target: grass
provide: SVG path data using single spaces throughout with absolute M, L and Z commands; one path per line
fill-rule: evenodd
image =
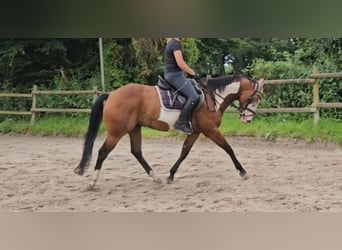
M 30 125 L 30 121 L 26 120 L 16 120 L 8 118 L 1 122 L 0 123 L 0 133 L 8 133 L 25 134 L 47 136 L 55 136 L 59 135 L 68 136 L 82 136 L 86 133 L 87 129 L 88 118 L 84 117 L 73 118 L 61 117 L 48 117 L 50 118 L 39 119 L 34 125 Z M 101 129 L 104 130 L 104 128 Z
M 326 119 L 321 119 L 319 124 L 315 126 L 312 119 L 299 121 L 288 119 L 284 119 L 284 116 L 258 116 L 249 124 L 242 124 L 238 119 L 237 114 L 226 113 L 222 119 L 221 130 L 226 136 L 249 136 L 259 138 L 264 138 L 270 140 L 275 140 L 278 138 L 293 138 L 305 140 L 311 142 L 318 141 L 331 142 L 342 145 L 342 125 L 341 121 Z M 7 118 L 0 122 L 0 133 L 10 133 L 49 136 L 55 136 L 59 135 L 77 137 L 83 137 L 87 130 L 89 116 L 68 117 L 66 116 L 60 116 L 39 119 L 32 127 L 29 120 L 18 120 Z M 168 137 L 178 136 L 183 138 L 184 134 L 177 132 L 163 132 L 147 128 L 143 128 L 142 133 L 145 138 Z M 105 129 L 103 123 L 100 128 L 100 133 L 105 134 Z
M 260 137 L 271 140 L 275 140 L 279 137 L 284 138 L 290 138 L 301 139 L 312 142 L 317 141 L 322 141 L 331 142 L 342 145 L 342 125 L 341 121 L 329 119 L 321 119 L 318 125 L 314 125 L 313 120 L 310 119 L 299 121 L 288 119 L 284 119 L 281 115 L 277 116 L 263 117 L 260 116 L 255 118 L 252 123 L 244 125 L 232 117 L 232 113 L 224 116 L 221 127 L 222 131 L 227 135 L 249 136 Z

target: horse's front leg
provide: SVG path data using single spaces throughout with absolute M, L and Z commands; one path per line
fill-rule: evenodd
M 216 128 L 210 131 L 203 132 L 205 136 L 209 138 L 213 141 L 227 153 L 228 153 L 232 160 L 234 164 L 236 169 L 240 172 L 240 176 L 245 179 L 247 179 L 248 178 L 246 170 L 242 167 L 240 163 L 237 159 L 234 152 L 231 147 L 226 140 L 223 135 L 219 130 L 220 129 Z
M 167 176 L 167 183 L 170 184 L 174 181 L 174 176 L 183 160 L 186 158 L 195 142 L 198 138 L 200 133 L 194 133 L 192 134 L 187 136 L 183 144 L 182 150 L 180 156 L 170 170 L 170 174 L 168 178 Z

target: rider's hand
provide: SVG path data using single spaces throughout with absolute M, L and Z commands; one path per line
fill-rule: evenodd
M 200 81 L 200 77 L 199 74 L 196 73 L 192 76 L 190 77 L 196 81 L 196 82 Z

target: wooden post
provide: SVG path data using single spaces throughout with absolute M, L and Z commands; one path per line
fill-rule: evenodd
M 94 95 L 93 98 L 93 103 L 94 103 L 98 96 L 98 87 L 97 86 L 93 86 Z
M 33 86 L 32 97 L 32 102 L 31 117 L 31 124 L 32 126 L 35 122 L 36 116 L 36 114 L 34 110 L 36 108 L 37 104 L 37 99 L 36 101 L 37 95 L 33 92 L 35 91 L 39 90 L 38 89 L 37 85 L 35 85 Z
M 313 84 L 313 101 L 312 105 L 315 109 L 316 111 L 314 113 L 314 123 L 316 126 L 319 122 L 320 118 L 319 106 L 318 108 L 319 100 L 319 78 L 316 78 L 314 83 Z M 313 74 L 318 74 L 318 67 L 315 65 L 313 68 Z

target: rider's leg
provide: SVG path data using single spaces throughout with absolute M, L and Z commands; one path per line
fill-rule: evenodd
M 166 80 L 171 84 L 180 92 L 184 95 L 186 96 L 187 100 L 181 111 L 179 118 L 176 122 L 174 126 L 175 128 L 184 132 L 190 134 L 192 133 L 192 129 L 189 125 L 189 121 L 191 117 L 191 114 L 193 110 L 198 102 L 200 98 L 197 92 L 191 82 L 191 81 L 185 78 L 183 73 L 181 72 L 179 73 L 174 73 L 170 75 L 165 75 Z
M 191 119 L 191 115 L 193 110 L 196 106 L 199 100 L 199 96 L 197 92 L 194 88 L 194 87 L 188 79 L 181 91 L 187 98 L 187 102 L 185 104 L 182 109 L 179 117 L 174 126 L 175 128 L 184 132 L 190 134 L 192 133 L 192 129 L 189 124 L 189 122 Z
M 191 115 L 192 111 L 196 105 L 195 102 L 188 100 L 187 101 L 181 111 L 180 115 L 174 126 L 175 129 L 180 130 L 188 134 L 190 134 L 192 133 L 192 129 L 189 124 L 189 122 Z

